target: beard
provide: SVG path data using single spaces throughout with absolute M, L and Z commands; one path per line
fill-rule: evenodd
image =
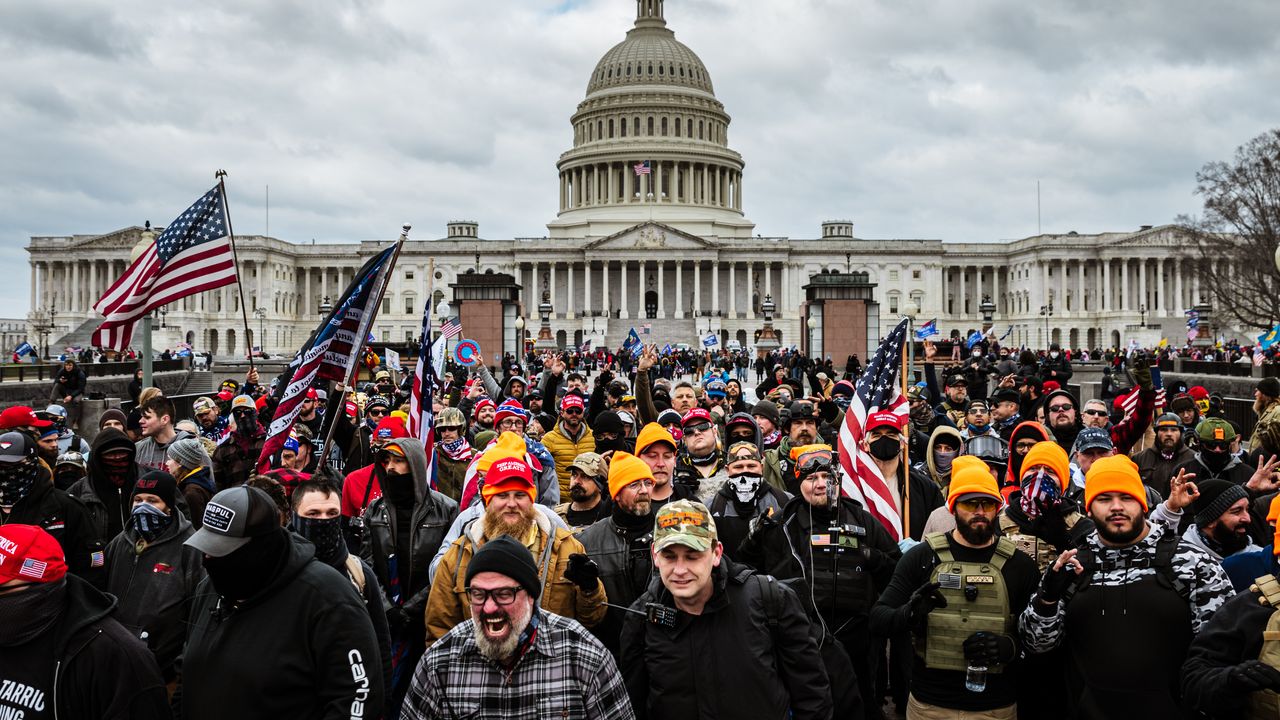
M 986 518 L 975 522 L 976 518 L 964 522 L 957 516 L 957 529 L 965 541 L 973 545 L 986 545 L 994 536 L 995 530 L 994 521 Z
M 652 501 L 647 497 L 634 499 L 629 507 L 619 504 L 619 507 L 627 514 L 637 517 L 644 517 L 650 514 L 652 506 Z
M 569 493 L 570 499 L 575 502 L 582 502 L 590 500 L 595 497 L 585 486 L 579 485 L 575 485 L 570 488 Z
M 1175 451 L 1181 443 L 1181 438 L 1174 436 L 1167 436 L 1163 437 L 1157 436 L 1156 443 L 1159 450 L 1166 453 Z
M 1228 528 L 1225 524 L 1219 522 L 1213 529 L 1210 534 L 1211 539 L 1222 549 L 1221 556 L 1226 557 L 1242 550 L 1248 546 L 1250 539 L 1247 533 L 1237 532 Z
M 1146 528 L 1145 521 L 1140 518 L 1133 521 L 1129 530 L 1117 531 L 1112 529 L 1106 518 L 1101 519 L 1094 517 L 1095 526 L 1100 537 L 1113 545 L 1124 546 L 1130 545 L 1140 537 Z
M 512 657 L 525 630 L 528 626 L 532 615 L 532 605 L 521 602 L 518 609 L 512 604 L 510 612 L 502 612 L 487 614 L 473 608 L 474 634 L 479 652 L 485 657 L 497 662 L 505 661 Z M 501 639 L 491 639 L 485 633 L 484 628 L 486 620 L 505 619 L 510 626 L 506 635 Z
M 534 526 L 536 519 L 536 510 L 531 506 L 521 511 L 521 519 L 513 522 L 508 522 L 499 516 L 486 513 L 483 517 L 483 534 L 486 539 L 493 539 L 502 535 L 507 535 L 522 543 Z

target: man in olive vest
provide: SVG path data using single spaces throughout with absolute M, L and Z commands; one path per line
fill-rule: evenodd
M 1027 555 L 1017 552 L 1009 540 L 996 537 L 996 518 L 1003 499 L 992 475 L 985 468 L 965 466 L 953 474 L 946 503 L 955 516 L 956 530 L 928 535 L 900 559 L 890 584 L 872 610 L 870 630 L 876 635 L 887 637 L 908 629 L 915 635 L 916 651 L 906 715 L 913 718 L 967 718 L 999 720 L 1017 718 L 1016 689 L 1010 666 L 1020 654 L 1015 621 L 1031 597 L 1039 578 L 1035 563 Z

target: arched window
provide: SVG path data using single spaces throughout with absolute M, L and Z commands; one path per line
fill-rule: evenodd
M 652 76 L 654 73 L 654 68 L 652 64 L 648 64 L 648 75 Z
M 651 115 L 647 119 L 647 136 L 654 136 L 654 119 Z
M 660 131 L 662 136 L 668 136 L 668 120 L 666 117 L 662 117 L 660 125 Z
M 627 124 L 624 117 L 620 123 L 620 137 L 627 137 Z
M 704 121 L 699 120 L 698 125 L 698 139 L 704 139 Z
M 692 139 L 693 135 L 693 120 L 689 118 L 686 122 L 686 136 Z
M 633 135 L 638 136 L 640 135 L 640 119 L 638 115 L 633 118 Z
M 663 77 L 664 73 L 664 67 L 660 65 L 658 67 L 658 75 Z
M 603 134 L 603 123 L 602 119 L 597 121 L 596 138 L 599 139 L 603 139 L 604 135 Z
M 680 118 L 676 117 L 673 124 L 674 133 L 675 137 L 681 137 L 681 122 Z
M 608 136 L 611 140 L 614 136 L 614 119 L 610 118 L 608 122 Z
M 626 76 L 630 78 L 631 72 L 631 66 L 629 63 L 626 67 Z

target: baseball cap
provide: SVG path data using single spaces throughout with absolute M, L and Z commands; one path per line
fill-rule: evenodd
M 0 463 L 13 463 L 20 462 L 35 454 L 35 445 L 28 435 L 19 431 L 13 431 L 0 434 Z
M 560 405 L 561 412 L 571 408 L 585 409 L 585 405 L 582 397 L 576 393 L 568 393 L 562 399 Z
M 233 411 L 239 409 L 246 409 L 256 412 L 257 408 L 255 401 L 248 395 L 238 395 L 233 399 L 231 407 Z
M 66 575 L 67 570 L 63 550 L 57 540 L 45 530 L 33 525 L 11 524 L 0 526 L 0 583 L 18 580 L 45 583 L 58 581 Z
M 966 412 L 976 408 L 980 408 L 985 411 L 989 411 L 989 407 L 988 402 L 984 399 L 971 399 L 966 406 Z
M 375 380 L 390 379 L 391 375 L 389 371 L 384 369 L 385 370 L 379 370 L 375 375 Z
M 1095 449 L 1112 450 L 1114 447 L 1109 431 L 1104 428 L 1091 427 L 1083 429 L 1078 433 L 1074 447 L 1074 452 L 1082 452 L 1088 450 Z
M 304 399 L 311 400 L 315 400 L 319 397 L 316 389 L 312 388 L 308 388 L 305 392 Z
M 1005 388 L 996 391 L 991 398 L 993 404 L 998 404 L 1004 402 L 1020 403 L 1021 398 L 1018 392 L 1010 388 Z
M 1197 425 L 1196 432 L 1201 441 L 1229 441 L 1235 439 L 1236 435 L 1235 429 L 1229 422 L 1221 418 L 1211 417 L 1203 420 Z
M 713 422 L 710 413 L 705 409 L 699 407 L 695 407 L 686 412 L 681 421 L 681 426 L 686 426 L 696 422 L 704 421 L 707 422 Z
M 585 452 L 579 454 L 570 465 L 570 468 L 577 468 L 588 477 L 599 478 L 607 477 L 607 470 L 602 456 L 593 452 Z
M 717 540 L 717 533 L 715 523 L 707 507 L 699 502 L 688 500 L 681 500 L 665 505 L 659 509 L 655 517 L 655 528 L 653 538 L 653 550 L 659 551 L 676 544 L 683 545 L 697 551 L 707 551 L 714 547 Z
M 217 406 L 214 400 L 209 397 L 201 396 L 194 401 L 192 406 L 193 412 L 198 413 L 208 410 L 217 410 Z
M 726 384 L 722 381 L 714 380 L 707 383 L 705 387 L 706 393 L 710 396 L 724 397 L 726 394 Z
M 10 430 L 22 427 L 29 427 L 42 428 L 49 427 L 53 424 L 51 421 L 38 418 L 30 406 L 13 406 L 0 413 L 0 430 Z
M 967 378 L 963 374 L 957 373 L 947 379 L 946 384 L 948 387 L 961 386 L 967 386 L 968 384 Z
M 868 416 L 866 427 L 866 431 L 869 432 L 880 427 L 890 426 L 899 431 L 902 429 L 902 419 L 895 413 L 888 411 L 877 411 Z
M 908 386 L 907 395 L 909 401 L 922 400 L 928 402 L 930 399 L 930 394 L 927 388 L 917 385 Z
M 202 517 L 204 525 L 183 543 L 213 557 L 223 557 L 248 544 L 252 538 L 268 534 L 280 527 L 280 514 L 274 502 L 262 489 L 246 486 L 238 486 L 221 491 L 212 497 L 206 506 Z

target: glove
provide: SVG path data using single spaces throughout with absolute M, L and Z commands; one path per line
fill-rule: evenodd
M 1016 646 L 1012 638 L 1002 635 L 985 632 L 976 632 L 969 636 L 962 644 L 964 656 L 968 661 L 978 665 L 989 666 L 1006 664 L 1013 660 L 1016 654 Z
M 1146 362 L 1139 362 L 1131 370 L 1131 375 L 1140 388 L 1144 390 L 1154 390 L 1151 368 Z
M 908 537 L 898 541 L 898 546 L 901 552 L 904 554 L 913 547 L 920 544 L 920 541 Z
M 914 591 L 908 600 L 908 615 L 910 623 L 920 631 L 924 628 L 929 613 L 935 609 L 944 608 L 949 604 L 939 591 L 940 584 L 932 581 L 921 586 Z
M 389 632 L 394 635 L 400 632 L 410 624 L 410 618 L 407 611 L 401 606 L 393 606 L 386 612 Z
M 1249 692 L 1266 689 L 1280 692 L 1280 671 L 1256 659 L 1252 659 L 1235 666 L 1229 671 L 1226 681 L 1227 688 L 1231 693 Z
M 1070 565 L 1064 565 L 1059 569 L 1055 570 L 1051 564 L 1042 577 L 1038 593 L 1038 599 L 1047 604 L 1056 605 L 1063 597 L 1068 589 L 1075 585 L 1079 580 L 1081 576 L 1076 574 Z
M 568 565 L 564 572 L 564 578 L 575 584 L 585 593 L 589 594 L 595 591 L 599 586 L 599 565 L 584 554 L 576 553 L 569 556 Z

